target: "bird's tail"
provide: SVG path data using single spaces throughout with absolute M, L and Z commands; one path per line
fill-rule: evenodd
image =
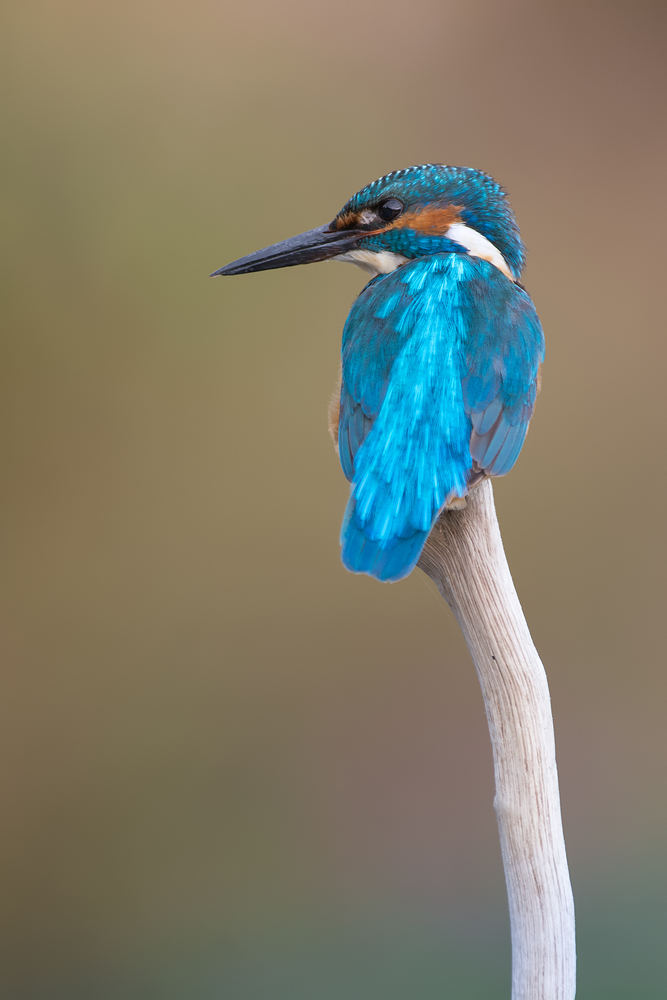
M 341 533 L 342 561 L 347 569 L 356 573 L 366 573 L 383 582 L 395 582 L 409 575 L 418 561 L 430 531 L 415 530 L 408 527 L 406 535 L 380 539 L 373 539 L 367 534 L 369 526 L 362 523 L 356 513 L 356 497 L 352 495 L 347 505 Z

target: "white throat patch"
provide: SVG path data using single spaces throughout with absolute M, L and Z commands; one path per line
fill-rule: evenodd
M 365 249 L 358 249 L 337 256 L 332 259 L 339 261 L 354 263 L 375 278 L 378 274 L 388 274 L 406 262 L 408 258 L 389 251 L 381 251 L 377 252 Z
M 446 237 L 465 247 L 471 255 L 488 261 L 496 267 L 513 282 L 514 278 L 505 259 L 497 248 L 485 237 L 476 230 L 461 223 L 453 223 L 446 232 Z

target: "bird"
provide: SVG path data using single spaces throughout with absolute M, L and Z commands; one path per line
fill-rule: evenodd
M 432 163 L 395 170 L 370 183 L 349 199 L 331 222 L 248 255 L 217 270 L 211 276 L 235 275 L 331 259 L 354 263 L 371 277 L 353 304 L 343 329 L 340 374 L 329 414 L 330 429 L 350 491 L 341 531 L 341 557 L 346 569 L 392 583 L 410 575 L 441 512 L 465 507 L 467 495 L 485 479 L 507 475 L 520 454 L 534 410 L 544 353 L 544 334 L 534 304 L 520 281 L 527 254 L 506 191 L 489 175 L 479 169 Z

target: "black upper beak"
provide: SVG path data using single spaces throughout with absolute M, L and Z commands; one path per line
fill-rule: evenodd
M 329 226 L 325 225 L 280 242 L 239 259 L 215 271 L 211 276 L 224 275 L 233 275 L 320 261 L 331 258 L 355 248 L 362 237 L 370 234 L 366 230 L 331 230 Z

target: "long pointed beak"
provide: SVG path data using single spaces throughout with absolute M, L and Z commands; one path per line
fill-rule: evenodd
M 356 247 L 361 237 L 370 235 L 366 230 L 330 230 L 329 226 L 325 225 L 280 242 L 239 259 L 215 271 L 211 276 L 226 275 L 233 275 L 296 265 L 329 259 Z

